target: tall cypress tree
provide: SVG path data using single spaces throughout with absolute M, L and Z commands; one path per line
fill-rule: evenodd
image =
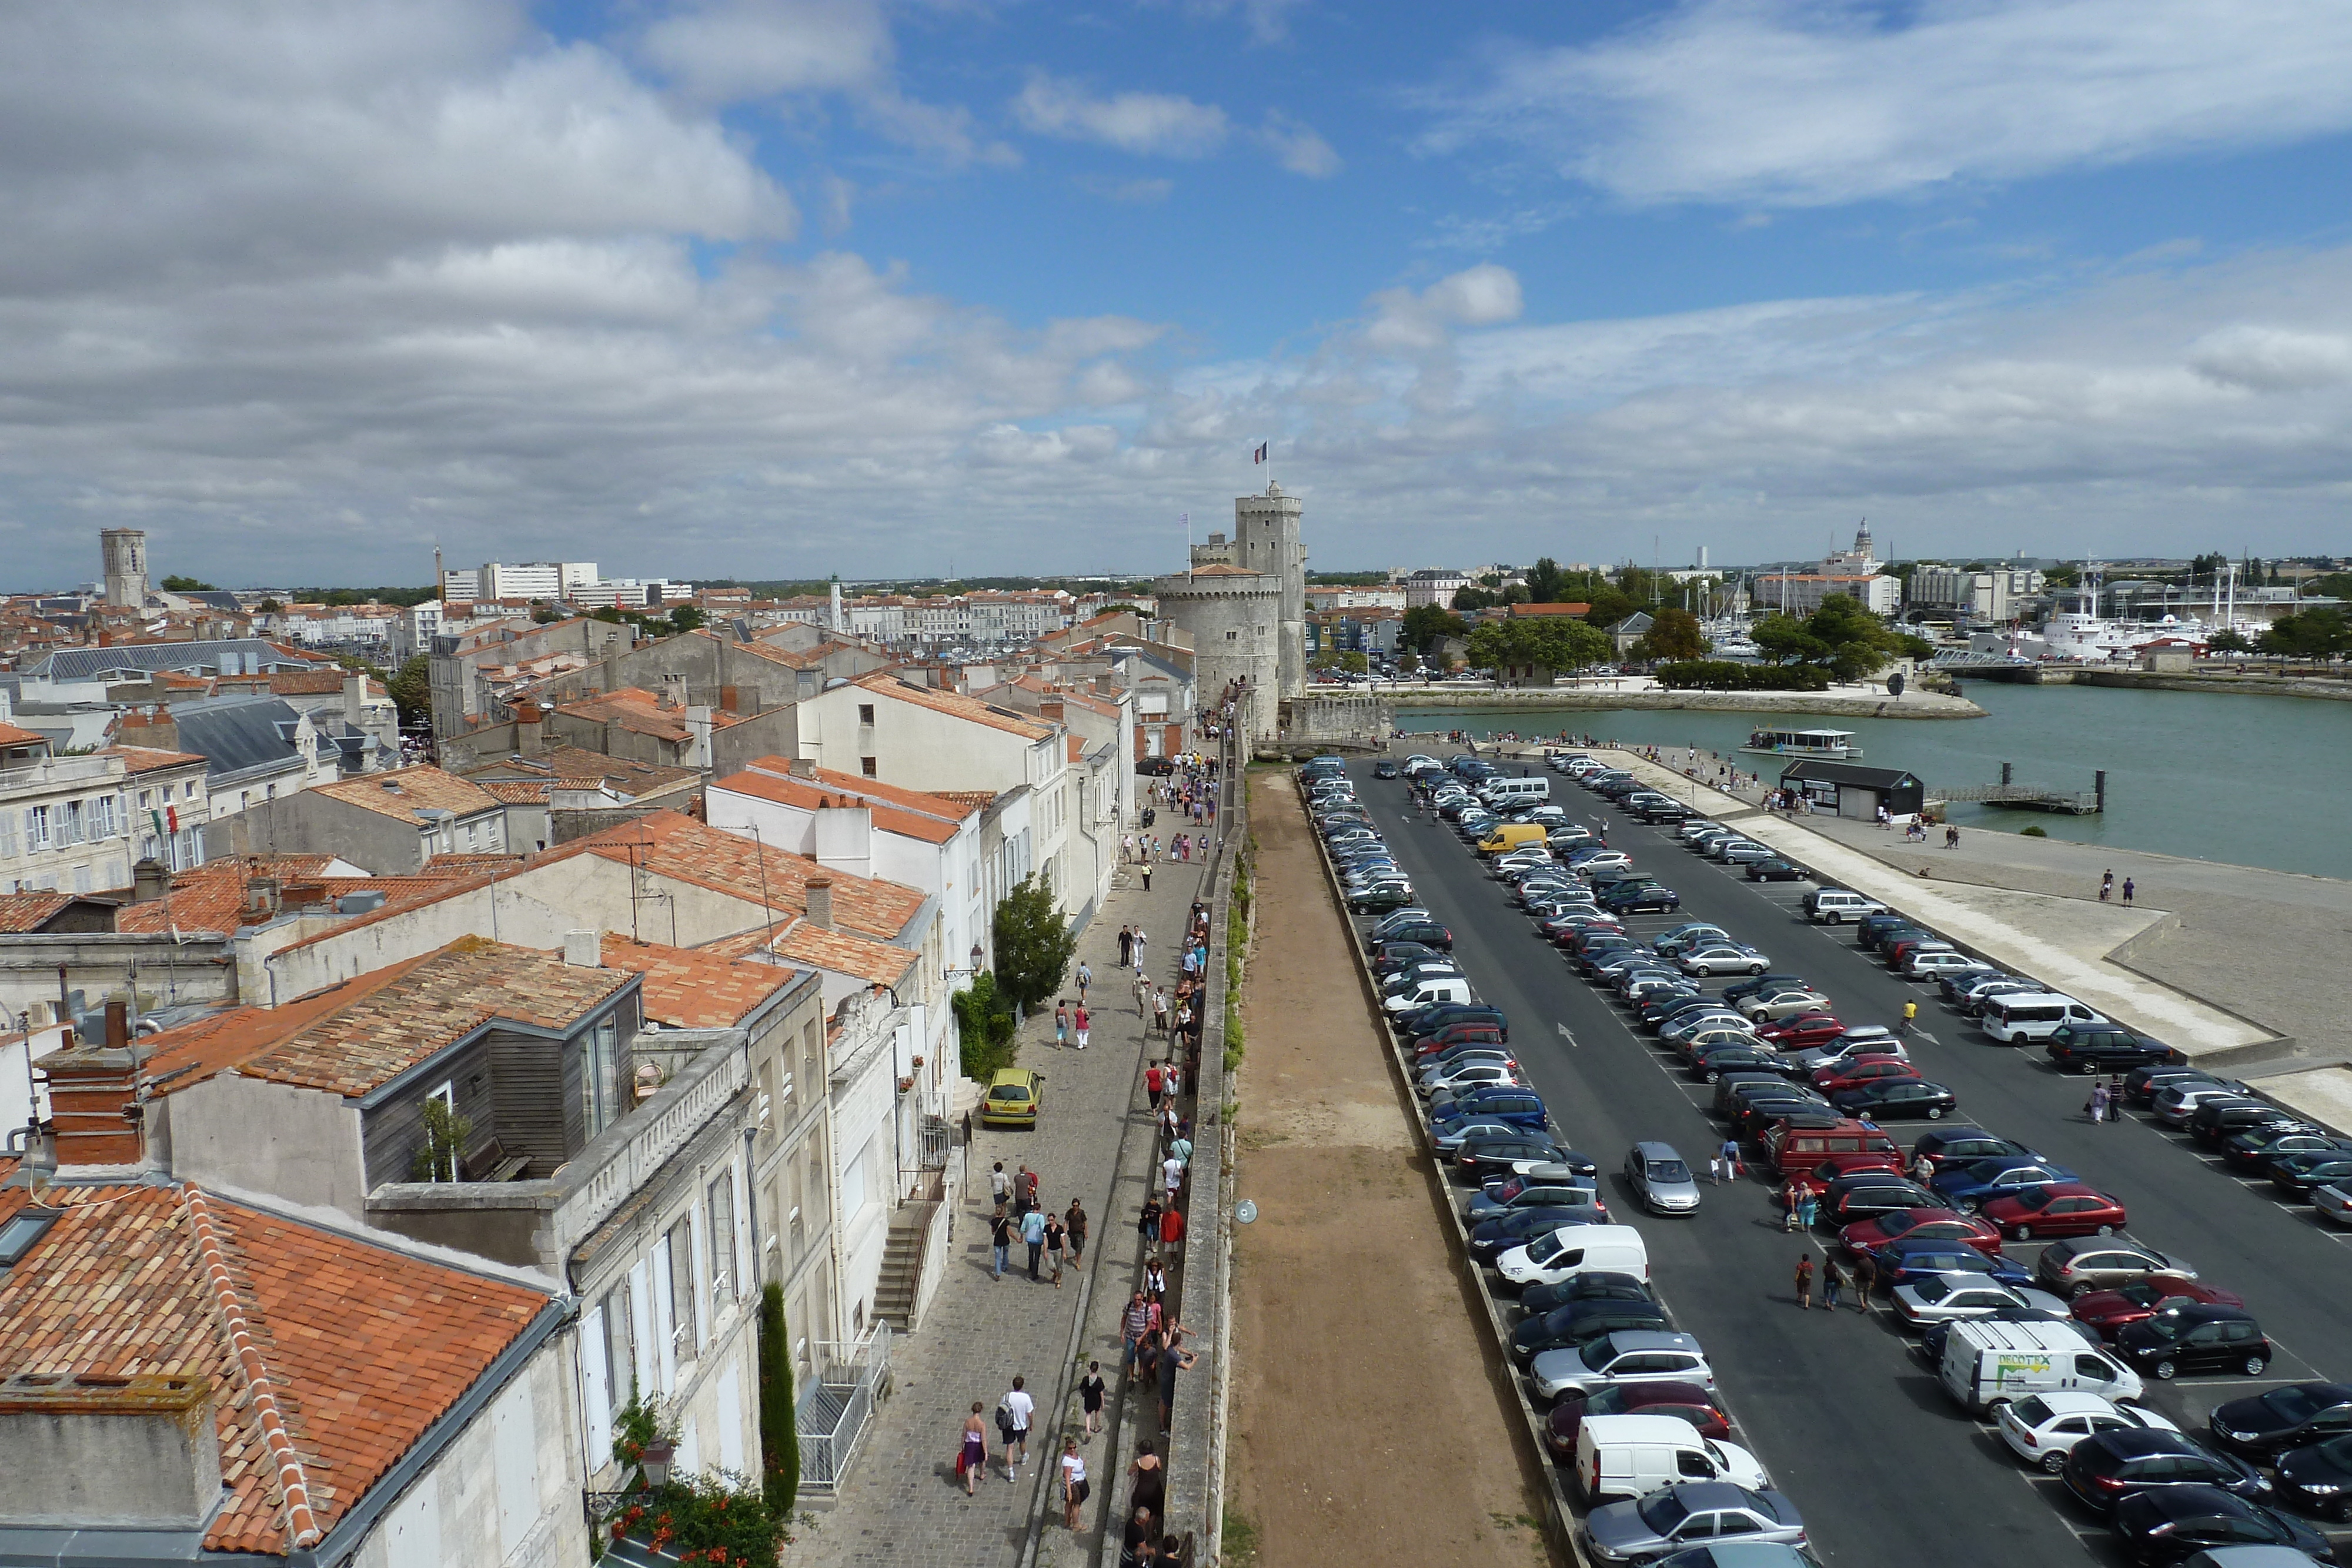
M 764 1500 L 781 1526 L 788 1522 L 802 1474 L 796 1424 L 796 1405 L 782 1285 L 771 1281 L 762 1288 L 758 1346 Z

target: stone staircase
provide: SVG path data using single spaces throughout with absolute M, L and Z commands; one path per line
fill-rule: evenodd
M 903 1205 L 892 1217 L 875 1297 L 875 1316 L 888 1320 L 896 1333 L 911 1332 L 926 1238 L 939 1202 L 917 1201 Z

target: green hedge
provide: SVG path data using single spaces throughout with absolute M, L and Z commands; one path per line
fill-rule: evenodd
M 1816 666 L 1750 664 L 1724 661 L 1694 661 L 1673 662 L 1660 666 L 1653 673 L 1661 685 L 1671 690 L 1767 691 L 1818 692 L 1826 690 L 1831 683 L 1829 672 Z

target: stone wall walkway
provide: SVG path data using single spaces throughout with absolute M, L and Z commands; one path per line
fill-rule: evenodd
M 1108 1435 L 1083 1443 L 1093 1490 L 1086 1533 L 1075 1542 L 1063 1526 L 1055 1470 L 1061 1421 L 1089 1354 L 1105 1362 L 1117 1416 L 1118 1346 L 1115 1328 L 1102 1349 L 1104 1312 L 1132 1291 L 1139 1249 L 1135 1220 L 1155 1141 L 1142 1082 L 1148 1015 L 1138 1016 L 1131 974 L 1118 970 L 1118 933 L 1124 925 L 1143 927 L 1150 976 L 1173 994 L 1182 926 L 1208 866 L 1161 862 L 1147 895 L 1135 869 L 1124 866 L 1077 946 L 1092 971 L 1090 1048 L 1055 1048 L 1050 1009 L 1024 1029 L 1018 1063 L 1045 1076 L 1040 1125 L 1034 1130 L 975 1128 L 940 1291 L 919 1330 L 893 1343 L 893 1395 L 882 1407 L 834 1506 L 797 1528 L 783 1560 L 793 1568 L 940 1565 L 944 1568 L 1007 1568 L 1022 1560 L 1036 1520 L 1045 1519 L 1036 1562 L 1065 1564 L 1090 1560 L 1123 1457 L 1108 1453 Z M 1011 1175 L 1025 1162 L 1039 1175 L 1042 1202 L 1057 1214 L 1077 1197 L 1092 1220 L 1084 1268 L 1066 1270 L 1060 1288 L 1028 1280 L 1024 1247 L 1013 1247 L 1014 1270 L 991 1278 L 989 1169 L 1000 1159 Z M 1038 1406 L 1028 1460 L 1010 1485 L 992 1425 L 993 1410 L 1019 1374 Z M 976 1400 L 991 1423 L 989 1470 L 968 1499 L 953 1469 L 963 1422 Z M 1082 1326 L 1076 1315 L 1090 1295 L 1098 1302 Z M 1076 998 L 1076 964 L 1065 993 Z

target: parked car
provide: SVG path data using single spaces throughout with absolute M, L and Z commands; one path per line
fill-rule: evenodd
M 1687 974 L 1710 976 L 1734 973 L 1759 975 L 1769 972 L 1769 961 L 1766 955 L 1753 948 L 1727 941 L 1695 946 L 1681 951 L 1675 957 L 1675 964 Z
M 1701 1197 L 1688 1165 L 1671 1145 L 1655 1141 L 1634 1144 L 1625 1158 L 1623 1171 L 1626 1181 L 1649 1211 L 1654 1214 L 1685 1214 L 1696 1212 Z
M 2168 1381 L 2184 1373 L 2232 1371 L 2257 1379 L 2273 1358 L 2272 1347 L 2254 1319 L 2241 1307 L 2199 1303 L 2170 1310 L 2124 1326 L 2112 1338 L 2115 1354 L 2136 1370 Z
M 2085 1437 L 2073 1448 L 2061 1472 L 2070 1491 L 2084 1505 L 2104 1515 L 2125 1497 L 2153 1490 L 2193 1486 L 2214 1487 L 2251 1500 L 2268 1496 L 2272 1484 L 2249 1464 L 2210 1449 L 2179 1432 L 2144 1428 L 2105 1432 Z
M 2047 1289 L 2070 1297 L 2124 1287 L 2153 1274 L 2192 1282 L 2198 1271 L 2185 1260 L 2122 1237 L 2108 1240 L 2085 1236 L 2081 1239 L 2062 1240 L 2043 1249 L 2036 1263 L 2036 1280 Z M 1990 1207 L 1984 1218 L 2000 1223 Z
M 1999 1283 L 1987 1271 L 1971 1270 L 1941 1273 L 1895 1286 L 1890 1293 L 1896 1316 L 1905 1323 L 1916 1326 L 1941 1321 L 1958 1321 L 1982 1317 L 2004 1307 L 2029 1307 L 2056 1317 L 2064 1316 L 2064 1303 L 2046 1293 Z
M 1832 1103 L 1844 1115 L 1874 1120 L 1912 1119 L 1940 1120 L 1955 1113 L 1957 1099 L 1945 1086 L 1914 1077 L 1882 1078 L 1830 1094 Z
M 1680 894 L 1670 888 L 1654 884 L 1602 894 L 1600 898 L 1602 907 L 1615 913 L 1623 914 L 1652 910 L 1672 910 L 1680 907 Z
M 1821 1217 L 1831 1225 L 1839 1228 L 1857 1220 L 1932 1204 L 1932 1195 L 1925 1188 L 1903 1176 L 1866 1172 L 1841 1176 L 1825 1187 L 1819 1200 Z
M 2208 1422 L 2212 1436 L 2229 1451 L 2268 1461 L 2288 1449 L 2352 1434 L 2352 1387 L 2339 1383 L 2315 1382 L 2289 1385 L 2222 1404 L 2211 1412 Z
M 2276 1160 L 2269 1169 L 2270 1179 L 2275 1187 L 2292 1196 L 2311 1197 L 2317 1204 L 2316 1194 L 2336 1184 L 2352 1181 L 2352 1149 L 2336 1151 L 2310 1152 L 2290 1155 Z
M 1528 1314 L 1540 1314 L 1575 1301 L 1590 1300 L 1655 1301 L 1654 1291 L 1644 1281 L 1630 1274 L 1596 1270 L 1575 1274 L 1557 1283 L 1529 1285 L 1521 1292 L 1520 1304 Z
M 2136 1561 L 2158 1568 L 2179 1563 L 2210 1564 L 2214 1568 L 2283 1568 L 2286 1565 L 2336 1561 L 2327 1537 L 2265 1503 L 2249 1500 L 2216 1485 L 2156 1486 L 2127 1495 L 2116 1504 L 2110 1524 L 2118 1542 Z
M 1982 1274 L 2001 1285 L 2021 1287 L 2031 1284 L 2031 1273 L 2010 1260 L 1966 1241 L 1902 1236 L 1882 1243 L 1870 1252 L 1881 1283 L 1889 1289 L 1945 1275 Z
M 2352 1523 L 2352 1437 L 2339 1437 L 2293 1450 L 2280 1457 L 2275 1470 L 2278 1495 L 2281 1500 L 2344 1523 Z
M 2125 1326 L 2177 1306 L 2208 1303 L 2243 1307 L 2242 1298 L 2230 1291 L 2193 1280 L 2159 1272 L 2107 1289 L 2096 1289 L 2074 1296 L 2071 1310 L 2075 1320 L 2107 1338 Z
M 1804 869 L 1776 855 L 1769 855 L 1761 859 L 1748 861 L 1746 865 L 1746 874 L 1748 880 L 1759 882 L 1803 880 L 1808 874 Z
M 1559 1162 L 1565 1151 L 1550 1137 L 1521 1128 L 1487 1124 L 1487 1130 L 1463 1138 L 1450 1152 L 1457 1170 L 1469 1178 L 1481 1180 L 1486 1174 L 1507 1173 L 1524 1166 Z
M 2170 1049 L 2125 1030 L 2063 1026 L 2053 1031 L 2045 1042 L 2045 1053 L 2059 1071 L 2081 1074 L 2111 1073 L 2172 1060 Z
M 1775 1053 L 1753 1045 L 1751 1037 L 1743 1037 L 1739 1031 L 1726 1030 L 1712 1031 L 1693 1043 L 1693 1051 L 1686 1070 L 1691 1077 L 1702 1082 L 1715 1083 L 1727 1071 L 1743 1071 L 1778 1072 L 1779 1062 Z
M 1802 1546 L 1808 1542 L 1801 1517 L 1790 1500 L 1776 1490 L 1754 1490 L 1724 1481 L 1701 1481 L 1665 1487 L 1639 1499 L 1613 1502 L 1593 1509 L 1582 1531 L 1585 1548 L 1595 1561 L 1604 1563 L 1648 1563 L 1685 1546 L 1710 1542 L 1722 1533 L 1738 1541 Z
M 1599 1222 L 1599 1215 L 1591 1204 L 1542 1206 L 1514 1211 L 1480 1223 L 1470 1233 L 1467 1249 L 1474 1262 L 1487 1264 L 1505 1251 L 1522 1245 L 1531 1238 L 1559 1230 L 1564 1227 Z
M 2052 1183 L 2021 1188 L 1981 1202 L 1978 1211 L 2010 1239 L 2021 1241 L 2049 1236 L 2110 1236 L 2126 1226 L 2126 1213 L 2121 1201 L 2080 1183 Z
M 1385 883 L 1368 887 L 1348 895 L 1347 905 L 1351 913 L 1362 914 L 1390 911 L 1411 905 L 1415 897 L 1408 883 Z
M 1814 1071 L 1811 1076 L 1813 1087 L 1827 1095 L 1833 1095 L 1875 1081 L 1890 1079 L 1909 1079 L 1917 1077 L 1916 1068 L 1906 1058 L 1878 1053 L 1866 1053 Z
M 1966 1165 L 1983 1159 L 2011 1156 L 2037 1161 L 2042 1156 L 2022 1145 L 1970 1126 L 1954 1126 L 1925 1132 L 1915 1143 L 1910 1153 L 1913 1163 L 1925 1156 L 1937 1171 L 1948 1165 Z
M 2055 1163 L 2021 1155 L 2000 1155 L 1977 1160 L 1963 1166 L 1947 1166 L 1937 1172 L 1929 1185 L 1950 1207 L 1972 1212 L 1984 1201 L 2025 1187 L 2076 1180 L 2074 1172 Z
M 1800 988 L 1789 987 L 1743 997 L 1736 1004 L 1738 1010 L 1752 1020 L 1759 1022 L 1776 1020 L 1809 1011 L 1826 1010 L 1831 1007 L 1830 998 L 1819 992 Z
M 1612 1333 L 1579 1348 L 1550 1351 L 1535 1357 L 1530 1378 L 1537 1393 L 1549 1400 L 1574 1389 L 1589 1395 L 1607 1386 L 1628 1382 L 1673 1381 L 1692 1384 L 1712 1390 L 1717 1382 L 1698 1341 L 1691 1335 L 1668 1331 L 1633 1330 Z
M 1993 1260 L 2000 1257 L 2001 1238 L 1996 1229 L 1980 1218 L 1943 1208 L 1929 1207 L 1890 1212 L 1850 1224 L 1840 1232 L 1840 1241 L 1846 1250 L 1855 1253 L 1878 1249 L 1899 1239 L 1958 1243 L 1970 1248 Z
M 1654 1301 L 1594 1300 L 1569 1303 L 1546 1313 L 1525 1317 L 1512 1329 L 1511 1353 L 1521 1364 L 1530 1364 L 1538 1354 L 1562 1348 L 1580 1348 L 1612 1333 L 1635 1331 L 1673 1332 L 1673 1322 L 1664 1308 Z
M 1580 1425 L 1587 1416 L 1644 1414 L 1674 1416 L 1689 1422 L 1701 1437 L 1719 1440 L 1730 1437 L 1730 1423 L 1717 1394 L 1695 1384 L 1664 1381 L 1617 1385 L 1586 1395 L 1572 1390 L 1555 1403 L 1546 1419 L 1545 1440 L 1556 1458 L 1573 1455 Z
M 2068 1452 L 2084 1438 L 2108 1431 L 2147 1430 L 2179 1431 L 2177 1427 L 2161 1416 L 2140 1406 L 2113 1402 L 2099 1395 L 2067 1391 L 2054 1391 L 2001 1403 L 1995 1407 L 1996 1426 L 2004 1442 L 2024 1461 L 2053 1475 L 2062 1472 Z

